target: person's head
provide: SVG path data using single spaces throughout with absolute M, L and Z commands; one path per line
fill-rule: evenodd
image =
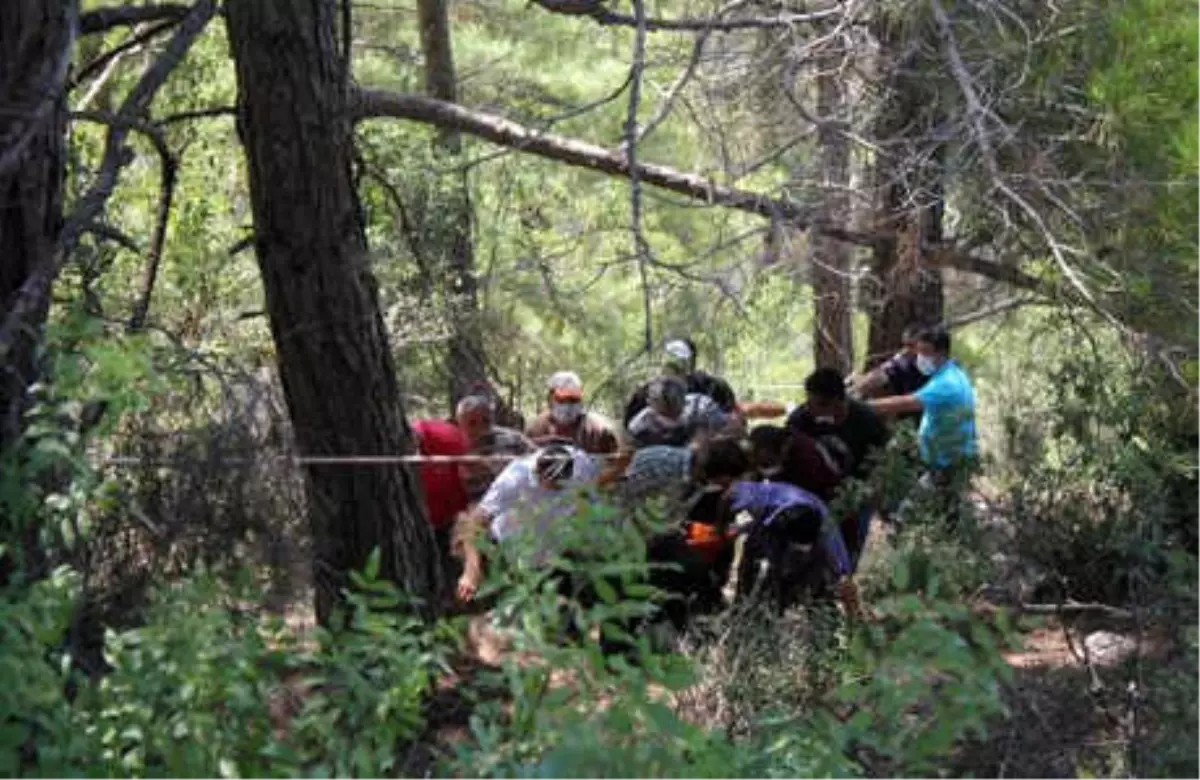
M 662 368 L 665 373 L 676 376 L 686 376 L 694 372 L 696 361 L 696 348 L 694 342 L 689 338 L 678 338 L 669 340 L 665 344 Z
M 534 468 L 540 487 L 549 490 L 560 490 L 565 487 L 573 475 L 574 461 L 571 450 L 566 446 L 558 444 L 554 444 L 541 448 L 535 455 Z
M 848 411 L 848 405 L 844 377 L 838 370 L 831 368 L 819 368 L 805 379 L 806 405 L 810 413 L 816 421 L 837 424 L 844 420 Z
M 759 425 L 750 431 L 749 436 L 752 466 L 761 476 L 768 477 L 774 476 L 780 471 L 783 459 L 784 450 L 789 434 L 785 428 L 775 425 Z
M 918 369 L 927 376 L 932 374 L 949 359 L 951 350 L 951 336 L 945 328 L 940 326 L 933 326 L 920 331 L 916 339 L 917 359 Z
M 494 422 L 494 403 L 490 397 L 480 394 L 474 394 L 463 397 L 456 406 L 456 423 L 469 442 L 473 444 L 492 429 Z
M 743 440 L 727 436 L 718 436 L 704 441 L 696 445 L 694 461 L 694 475 L 699 482 L 726 488 L 736 481 L 744 477 L 751 469 L 751 462 L 747 447 Z
M 669 420 L 676 420 L 680 418 L 684 410 L 687 394 L 687 386 L 683 380 L 675 376 L 666 376 L 653 379 L 647 388 L 647 406 L 659 415 Z
M 902 335 L 902 351 L 905 353 L 915 357 L 917 353 L 917 339 L 919 335 L 924 328 L 921 324 L 913 323 L 904 328 Z
M 583 402 L 583 390 L 582 383 L 578 375 L 569 371 L 560 371 L 551 376 L 548 385 L 548 401 L 551 418 L 554 423 L 563 426 L 572 426 L 584 415 Z

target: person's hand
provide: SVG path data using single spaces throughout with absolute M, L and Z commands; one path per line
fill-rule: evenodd
M 460 577 L 457 586 L 457 597 L 461 602 L 468 603 L 473 600 L 477 594 L 481 578 L 480 572 L 468 569 Z

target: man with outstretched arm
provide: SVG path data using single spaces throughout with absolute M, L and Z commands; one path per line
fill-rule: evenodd
M 975 393 L 969 377 L 951 357 L 951 336 L 943 327 L 932 327 L 921 330 L 916 339 L 917 366 L 928 381 L 916 391 L 906 395 L 875 399 L 867 403 L 880 414 L 920 413 L 921 419 L 918 432 L 920 455 L 925 468 L 920 484 L 925 488 L 934 490 L 952 508 L 957 502 L 957 483 L 973 464 L 978 454 L 975 414 Z

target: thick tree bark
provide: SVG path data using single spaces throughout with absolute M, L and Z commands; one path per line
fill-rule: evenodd
M 0 302 L 5 313 L 15 310 L 16 300 L 35 270 L 53 264 L 62 220 L 62 184 L 65 167 L 65 88 L 76 10 L 73 0 L 8 0 L 0 6 Z M 0 452 L 20 438 L 20 421 L 29 388 L 37 376 L 36 354 L 46 319 L 50 295 L 38 296 L 9 344 L 0 350 Z
M 810 241 L 811 282 L 814 301 L 814 327 L 813 342 L 815 367 L 834 367 L 846 375 L 852 372 L 854 355 L 853 332 L 853 307 L 851 277 L 852 247 L 837 239 L 817 234 Z M 849 182 L 850 155 L 848 142 L 840 126 L 846 102 L 846 75 L 838 70 L 844 58 L 842 48 L 831 44 L 828 51 L 817 61 L 820 71 L 816 77 L 817 113 L 822 122 L 818 134 L 820 144 L 823 212 L 820 221 L 831 224 L 835 218 L 845 219 L 850 211 Z
M 427 248 L 427 253 L 443 258 L 438 269 L 451 318 L 452 332 L 447 348 L 446 362 L 450 411 L 471 386 L 488 381 L 480 318 L 472 236 L 473 214 L 466 170 L 450 175 L 455 179 L 450 186 L 448 208 L 433 217 L 442 230 L 426 231 L 435 235 L 439 245 Z M 431 97 L 448 102 L 457 102 L 457 82 L 447 10 L 447 0 L 418 0 L 418 9 L 425 74 L 426 90 Z M 462 151 L 461 135 L 455 128 L 442 128 L 437 143 L 438 152 L 455 168 Z
M 886 359 L 900 347 L 904 328 L 913 324 L 938 324 L 944 316 L 944 296 L 941 266 L 929 261 L 928 250 L 941 244 L 943 200 L 940 167 L 941 155 L 937 147 L 926 148 L 924 136 L 939 112 L 937 91 L 926 89 L 920 74 L 919 48 L 900 38 L 897 30 L 881 27 L 879 38 L 884 57 L 909 47 L 909 53 L 888 65 L 890 74 L 875 137 L 889 152 L 876 156 L 874 176 L 879 206 L 876 223 L 879 236 L 873 247 L 870 318 L 866 364 L 869 369 Z
M 347 109 L 346 67 L 335 46 L 336 0 L 238 0 L 227 7 L 227 24 L 238 77 L 240 131 L 248 162 L 257 251 L 282 382 L 299 449 L 306 455 L 385 456 L 409 451 L 411 439 L 367 253 L 363 219 L 351 176 L 352 132 Z M 441 576 L 431 530 L 424 516 L 419 483 L 411 469 L 398 465 L 337 465 L 308 465 L 306 474 L 314 541 L 318 620 L 327 624 L 350 570 L 363 567 L 374 547 L 381 551 L 380 573 L 433 610 Z

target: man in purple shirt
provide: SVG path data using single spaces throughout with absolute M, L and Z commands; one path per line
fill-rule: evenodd
M 786 606 L 786 590 L 792 585 L 790 573 L 819 587 L 823 582 L 835 585 L 848 613 L 857 615 L 857 599 L 852 580 L 853 563 L 837 525 L 830 520 L 827 506 L 815 495 L 794 485 L 778 482 L 736 482 L 727 492 L 722 516 L 727 522 L 744 512 L 752 517 L 739 575 L 739 590 L 743 596 L 753 585 L 762 560 L 768 562 L 780 610 Z M 810 557 L 801 562 L 800 571 L 789 572 L 793 545 L 812 546 Z

